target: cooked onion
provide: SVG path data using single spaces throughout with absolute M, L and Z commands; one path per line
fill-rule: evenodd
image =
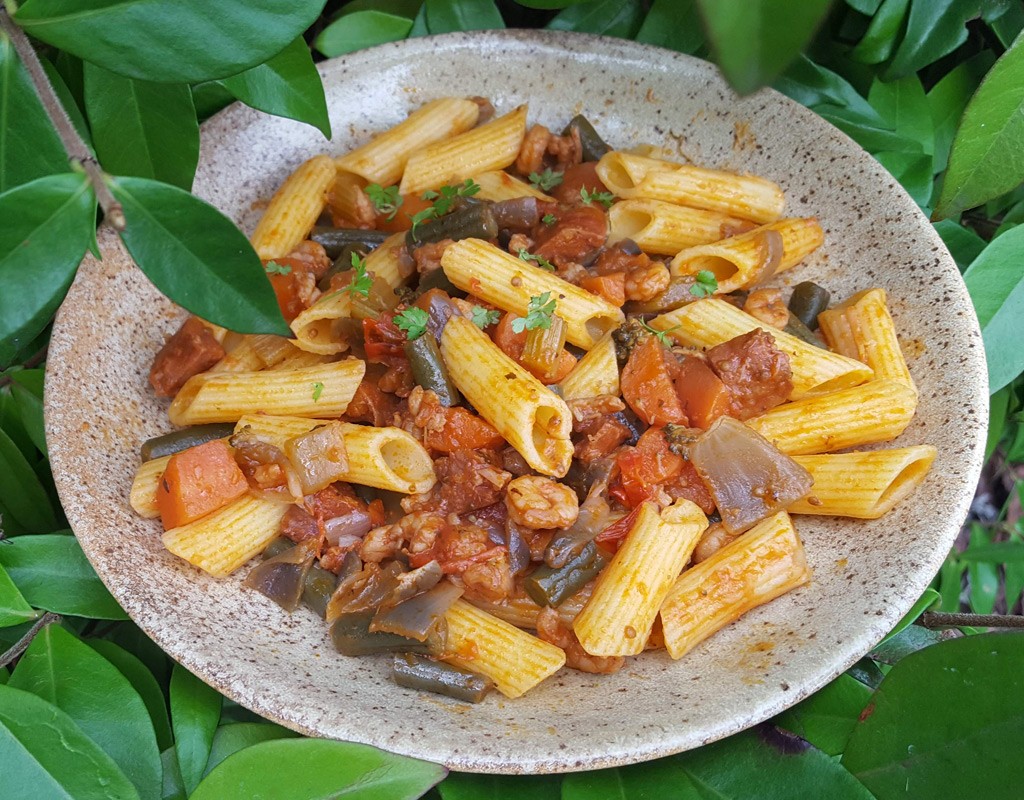
M 272 600 L 288 612 L 294 611 L 301 599 L 306 575 L 309 571 L 314 557 L 312 547 L 304 543 L 290 548 L 271 558 L 256 565 L 250 572 L 243 583 L 248 587 L 254 589 Z
M 432 630 L 436 630 L 444 619 L 444 614 L 461 595 L 464 590 L 447 581 L 442 581 L 433 588 L 387 610 L 378 612 L 369 626 L 370 632 L 379 631 L 392 633 L 425 642 Z
M 760 243 L 761 261 L 755 269 L 752 277 L 745 284 L 749 286 L 755 286 L 773 276 L 777 270 L 783 255 L 784 245 L 781 235 L 775 230 L 766 230 L 759 235 Z
M 344 515 L 325 520 L 324 529 L 327 540 L 331 545 L 344 547 L 359 543 L 372 526 L 370 515 L 364 511 L 356 509 Z

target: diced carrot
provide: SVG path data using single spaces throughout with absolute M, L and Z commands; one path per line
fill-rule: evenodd
M 244 475 L 234 459 L 231 449 L 223 440 L 214 440 L 178 453 L 170 458 L 158 486 L 156 500 L 164 526 L 168 530 L 194 521 L 224 506 L 243 495 L 249 489 Z
M 625 272 L 614 272 L 604 275 L 587 276 L 580 281 L 581 288 L 602 297 L 615 306 L 620 307 L 625 303 Z
M 452 453 L 458 450 L 470 450 L 495 449 L 504 446 L 505 440 L 497 430 L 484 419 L 461 407 L 445 408 L 445 425 L 439 430 L 427 430 L 424 443 L 429 448 L 439 452 Z
M 577 361 L 568 350 L 563 349 L 553 375 L 549 376 L 538 374 L 528 365 L 523 362 L 523 354 L 525 349 L 527 334 L 525 330 L 517 334 L 511 327 L 513 321 L 519 317 L 515 313 L 506 312 L 492 333 L 493 340 L 502 351 L 540 380 L 551 384 L 560 382 L 575 366 Z
M 272 274 L 268 276 L 274 291 L 279 307 L 286 321 L 290 322 L 307 307 L 300 297 L 300 286 L 299 277 L 293 269 L 289 274 Z
M 694 356 L 685 356 L 677 369 L 673 370 L 672 381 L 690 425 L 707 430 L 717 418 L 730 412 L 731 395 L 727 386 L 702 360 Z
M 403 201 L 397 212 L 391 220 L 386 219 L 391 214 L 378 214 L 376 221 L 376 229 L 393 233 L 411 229 L 413 216 L 431 206 L 432 202 L 424 199 L 419 195 L 402 195 Z
M 649 425 L 662 426 L 669 423 L 688 425 L 687 417 L 673 386 L 670 371 L 674 357 L 654 336 L 649 336 L 634 348 L 622 372 L 620 381 L 623 399 L 642 420 Z

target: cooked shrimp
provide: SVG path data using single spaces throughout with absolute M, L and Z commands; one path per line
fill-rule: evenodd
M 776 328 L 781 329 L 785 327 L 789 320 L 789 312 L 786 305 L 783 301 L 781 290 L 777 288 L 762 288 L 751 291 L 744 304 L 743 310 L 763 322 Z
M 533 529 L 566 528 L 575 522 L 579 513 L 578 500 L 574 490 L 545 477 L 535 476 L 522 476 L 511 481 L 508 485 L 505 499 L 510 518 L 517 524 Z
M 600 657 L 591 655 L 582 648 L 574 632 L 561 620 L 557 611 L 550 607 L 546 607 L 538 614 L 536 628 L 538 637 L 564 650 L 566 655 L 566 665 L 574 669 L 595 674 L 610 674 L 619 670 L 626 662 L 622 656 Z

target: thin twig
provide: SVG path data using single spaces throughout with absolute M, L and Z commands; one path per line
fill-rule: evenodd
M 10 17 L 6 9 L 0 7 L 0 28 L 7 34 L 26 69 L 37 94 L 59 137 L 71 163 L 80 165 L 88 177 L 104 214 L 104 220 L 117 231 L 123 231 L 126 223 L 122 206 L 116 201 L 105 182 L 102 169 L 75 128 L 55 92 L 29 39 Z
M 929 612 L 924 612 L 917 621 L 919 625 L 929 628 L 958 627 L 1024 628 L 1024 616 L 1015 615 Z
M 48 350 L 48 343 L 22 364 L 24 368 L 29 369 L 33 368 L 44 362 L 46 358 Z M 13 383 L 14 379 L 12 375 L 0 375 L 0 388 L 3 388 Z
M 60 622 L 61 618 L 59 615 L 51 612 L 46 612 L 26 633 L 18 642 L 0 656 L 0 667 L 4 667 L 11 663 L 23 653 L 43 627 L 50 623 L 56 622 Z

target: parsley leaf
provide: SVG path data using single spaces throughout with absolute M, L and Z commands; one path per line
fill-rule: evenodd
M 394 324 L 400 329 L 406 332 L 408 341 L 412 341 L 423 335 L 426 331 L 428 319 L 428 313 L 420 308 L 413 306 L 404 310 L 393 317 Z
M 614 200 L 614 195 L 609 192 L 599 192 L 595 191 L 591 192 L 586 189 L 586 187 L 581 187 L 580 192 L 580 197 L 584 204 L 591 205 L 595 200 L 606 208 L 610 208 Z
M 471 319 L 474 324 L 482 330 L 491 325 L 495 324 L 500 320 L 501 312 L 497 310 L 490 309 L 486 309 L 476 304 L 472 309 L 472 315 Z
M 534 187 L 546 192 L 562 183 L 563 177 L 563 173 L 553 172 L 549 167 L 541 173 L 531 172 L 529 176 L 529 181 Z
M 313 387 L 312 398 L 314 402 L 318 402 L 322 394 L 325 385 L 321 382 L 314 382 Z
M 524 248 L 520 248 L 518 251 L 518 257 L 522 260 L 528 262 L 533 262 L 543 269 L 551 271 L 556 271 L 556 267 L 547 260 L 541 256 L 531 254 Z
M 471 179 L 467 179 L 457 186 L 447 185 L 440 187 L 438 191 L 429 190 L 423 193 L 422 199 L 434 201 L 430 207 L 412 216 L 411 220 L 412 224 L 411 231 L 414 237 L 418 225 L 429 219 L 438 218 L 448 213 L 457 198 L 474 196 L 482 188 Z
M 641 325 L 645 330 L 653 335 L 663 346 L 671 346 L 672 343 L 669 338 L 669 334 L 673 331 L 680 328 L 682 325 L 677 325 L 665 330 L 660 331 L 641 321 Z
M 373 281 L 368 274 L 365 267 L 365 259 L 361 258 L 357 252 L 353 251 L 351 254 L 351 264 L 355 272 L 351 281 L 344 289 L 351 295 L 359 294 L 368 298 Z
M 548 291 L 538 296 L 531 297 L 525 318 L 521 317 L 513 320 L 511 326 L 514 333 L 521 333 L 525 330 L 530 330 L 540 328 L 547 329 L 551 327 L 553 314 L 556 308 L 556 300 L 550 296 L 552 292 Z
M 690 289 L 690 293 L 695 296 L 701 298 L 711 296 L 718 288 L 718 282 L 713 272 L 709 270 L 700 270 L 696 276 L 696 282 Z
M 548 213 L 541 218 L 543 223 L 549 226 L 554 224 L 557 220 L 554 214 Z
M 273 274 L 288 275 L 292 272 L 292 266 L 277 264 L 275 261 L 271 260 L 264 266 L 265 272 L 269 275 Z
M 385 188 L 376 183 L 371 183 L 365 189 L 365 193 L 378 212 L 382 214 L 388 214 L 386 221 L 393 220 L 405 199 L 399 194 L 398 186 L 392 186 Z

